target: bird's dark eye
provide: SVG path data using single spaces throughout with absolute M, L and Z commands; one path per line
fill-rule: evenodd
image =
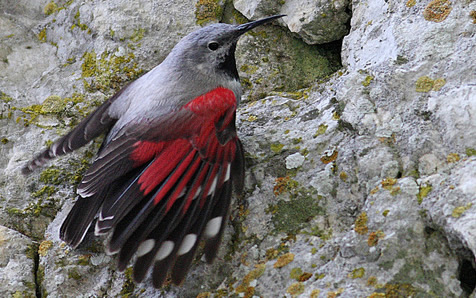
M 214 51 L 218 49 L 219 47 L 219 43 L 214 41 L 208 43 L 208 48 L 212 51 Z

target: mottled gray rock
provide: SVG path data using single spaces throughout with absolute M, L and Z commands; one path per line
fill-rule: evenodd
M 329 1 L 305 0 L 306 1 L 296 0 L 277 1 L 263 0 L 234 0 L 233 2 L 236 9 L 248 18 L 255 19 L 274 14 L 283 14 L 287 15 L 281 20 L 286 25 L 290 31 L 297 34 L 308 44 L 323 44 L 341 39 L 348 33 L 348 29 L 346 25 L 350 17 L 348 10 L 349 0 Z
M 0 296 L 5 297 L 36 297 L 35 264 L 34 258 L 37 246 L 27 237 L 13 230 L 0 225 Z
M 181 36 L 197 27 L 194 2 L 152 4 L 132 1 L 105 1 L 74 2 L 47 16 L 42 11 L 48 2 L 18 2 L 18 8 L 2 2 L 0 57 L 0 225 L 22 232 L 14 243 L 40 243 L 24 264 L 36 269 L 38 291 L 53 296 L 117 296 L 126 295 L 174 297 L 192 297 L 198 294 L 251 296 L 364 297 L 372 295 L 457 297 L 471 295 L 471 282 L 464 278 L 475 273 L 476 227 L 474 200 L 476 196 L 476 66 L 468 61 L 476 61 L 474 15 L 476 2 L 390 2 L 373 0 L 365 2 L 353 2 L 350 34 L 344 38 L 342 53 L 344 68 L 324 80 L 313 75 L 336 71 L 336 64 L 320 58 L 333 56 L 309 46 L 302 51 L 303 44 L 283 28 L 269 26 L 246 36 L 240 42 L 237 53 L 238 65 L 246 90 L 238 115 L 239 134 L 246 149 L 246 191 L 243 198 L 235 198 L 219 258 L 211 265 L 197 259 L 183 287 L 167 286 L 160 290 L 152 289 L 150 281 L 137 285 L 132 284 L 129 268 L 125 273 L 117 272 L 114 257 L 103 253 L 103 238 L 88 237 L 79 249 L 71 250 L 58 239 L 58 228 L 75 199 L 74 187 L 101 141 L 69 156 L 57 160 L 28 178 L 19 174 L 20 167 L 48 141 L 57 138 L 122 85 L 158 63 Z M 309 5 L 306 1 L 287 1 L 277 8 L 275 2 L 234 2 L 245 16 L 252 18 L 281 12 L 287 6 L 296 5 L 295 15 L 289 14 L 286 25 Z M 293 26 L 302 26 L 301 36 L 319 36 L 320 31 L 304 18 Z M 9 295 L 32 288 L 20 287 L 13 291 L 2 282 L 0 289 Z M 22 278 L 29 269 L 22 268 L 22 272 L 11 271 Z M 322 21 L 322 15 L 315 14 L 313 23 Z M 336 2 L 340 9 L 347 5 L 343 2 Z M 35 255 L 39 260 L 38 269 L 34 264 Z M 27 277 L 35 283 L 34 274 Z

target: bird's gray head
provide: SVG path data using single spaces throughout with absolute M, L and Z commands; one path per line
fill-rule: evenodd
M 278 15 L 239 25 L 233 25 L 221 23 L 213 24 L 195 31 L 186 36 L 177 44 L 169 55 L 168 59 L 175 60 L 172 62 L 176 65 L 180 64 L 182 69 L 200 73 L 205 76 L 212 77 L 224 77 L 238 79 L 238 74 L 234 54 L 237 42 L 240 36 L 252 29 L 269 21 L 282 17 L 284 15 Z

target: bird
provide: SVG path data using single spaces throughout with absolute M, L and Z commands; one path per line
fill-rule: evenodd
M 73 248 L 78 247 L 91 227 L 96 235 L 109 234 L 106 253 L 117 254 L 117 268 L 124 271 L 134 256 L 133 277 L 135 282 L 142 282 L 150 271 L 154 288 L 160 288 L 169 276 L 174 285 L 182 284 L 190 268 L 200 242 L 204 242 L 204 256 L 209 264 L 216 258 L 227 219 L 233 190 L 239 195 L 243 191 L 245 166 L 243 146 L 236 133 L 236 110 L 242 95 L 241 86 L 235 60 L 235 50 L 240 36 L 254 28 L 284 16 L 276 15 L 238 25 L 219 23 L 209 25 L 192 32 L 179 41 L 164 60 L 150 71 L 124 87 L 90 114 L 73 129 L 39 154 L 25 165 L 21 172 L 27 175 L 53 158 L 72 152 L 105 133 L 105 138 L 95 158 L 77 187 L 78 198 L 62 224 L 59 233 L 61 239 Z

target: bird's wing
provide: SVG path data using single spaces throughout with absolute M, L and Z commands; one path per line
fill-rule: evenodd
M 125 90 L 129 88 L 130 84 L 129 84 L 104 103 L 84 119 L 72 130 L 67 134 L 58 140 L 49 147 L 43 151 L 28 163 L 22 170 L 23 174 L 27 174 L 41 166 L 47 161 L 59 156 L 69 153 L 85 145 L 92 140 L 110 129 L 117 120 L 108 113 L 111 104 L 121 97 Z
M 231 198 L 232 185 L 240 191 L 243 185 L 244 163 L 242 146 L 236 134 L 235 121 L 236 101 L 234 93 L 229 89 L 217 88 L 193 100 L 182 108 L 147 123 L 133 123 L 106 145 L 85 175 L 77 190 L 81 196 L 61 228 L 60 237 L 73 246 L 78 246 L 93 218 L 81 216 L 99 211 L 95 232 L 99 234 L 114 229 L 107 249 L 112 253 L 119 252 L 119 268 L 124 269 L 135 252 L 139 255 L 134 267 L 134 279 L 141 282 L 150 267 L 154 265 L 153 281 L 156 288 L 162 284 L 169 269 L 172 268 L 172 278 L 175 283 L 180 283 L 187 272 L 201 237 L 206 240 L 206 259 L 211 262 L 215 256 L 223 231 Z

